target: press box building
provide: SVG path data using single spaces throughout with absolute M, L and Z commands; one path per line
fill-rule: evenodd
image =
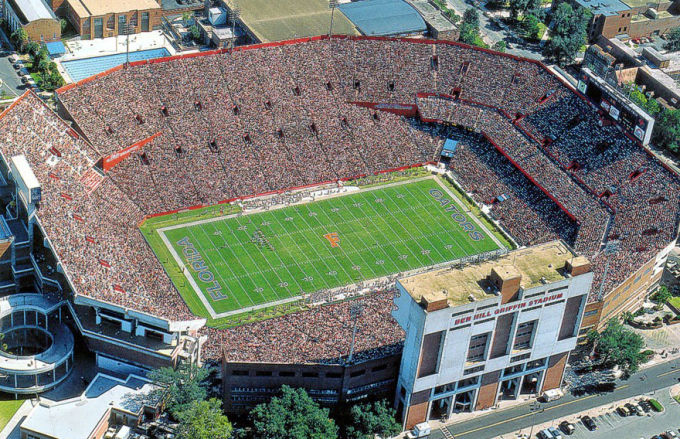
M 569 352 L 575 348 L 581 320 L 592 281 L 591 264 L 586 258 L 578 256 L 560 240 L 511 252 L 499 259 L 428 272 L 398 280 L 393 315 L 406 334 L 396 393 L 396 406 L 406 428 L 425 421 L 451 415 L 455 412 L 485 409 L 504 399 L 515 399 L 524 394 L 534 394 L 560 387 Z

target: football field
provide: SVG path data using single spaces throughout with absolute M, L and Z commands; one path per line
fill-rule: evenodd
M 160 228 L 158 232 L 195 292 L 214 318 L 297 299 L 304 294 L 351 284 L 441 263 L 497 249 L 501 245 L 448 189 L 434 177 L 419 180 L 354 191 L 312 202 L 248 214 L 235 215 Z

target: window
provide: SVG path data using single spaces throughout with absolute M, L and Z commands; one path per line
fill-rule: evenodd
M 436 395 L 448 392 L 455 390 L 456 383 L 452 382 L 444 385 L 435 387 L 434 393 Z
M 147 12 L 142 12 L 142 19 L 141 28 L 142 32 L 148 32 L 149 30 L 149 13 Z
M 328 372 L 327 374 L 326 372 L 326 377 L 329 378 L 333 378 L 338 379 L 336 378 L 341 378 L 341 373 L 335 372 Z
M 127 17 L 124 15 L 119 15 L 118 20 L 118 33 L 119 35 L 123 35 L 127 34 Z
M 351 376 L 352 378 L 364 375 L 366 371 L 367 370 L 363 369 L 361 370 L 355 371 L 350 374 L 350 378 Z
M 94 34 L 95 38 L 103 38 L 103 18 L 94 18 Z
M 457 387 L 459 389 L 460 389 L 478 384 L 479 382 L 480 377 L 479 376 L 475 376 L 475 377 L 466 378 L 459 381 Z
M 519 324 L 516 331 L 514 344 L 512 349 L 530 349 L 534 331 L 538 320 L 533 320 L 535 321 L 526 322 Z
M 303 377 L 308 378 L 314 378 L 319 376 L 320 375 L 316 372 L 303 372 L 302 375 Z
M 471 337 L 467 357 L 467 361 L 473 362 L 478 361 L 484 361 L 485 359 L 486 350 L 489 338 L 489 333 L 485 333 Z
M 280 377 L 293 377 L 295 376 L 295 372 L 291 371 L 280 371 L 279 374 Z
M 246 376 L 248 375 L 248 371 L 246 370 L 233 370 L 232 372 L 232 376 Z
M 256 376 L 261 377 L 268 376 L 272 376 L 272 371 L 256 371 Z
M 473 373 L 480 372 L 484 370 L 484 366 L 482 365 L 483 366 L 478 366 L 464 370 L 464 375 L 468 375 Z
M 371 369 L 371 372 L 378 372 L 386 369 L 387 368 L 387 364 L 383 364 L 383 365 L 376 366 Z
M 595 310 L 591 310 L 584 313 L 584 317 L 587 317 L 595 315 L 599 312 L 598 311 L 597 309 Z

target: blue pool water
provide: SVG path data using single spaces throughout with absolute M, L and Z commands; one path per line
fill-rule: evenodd
M 62 62 L 63 66 L 73 80 L 76 82 L 88 77 L 102 72 L 125 63 L 127 58 L 125 53 L 88 58 Z M 158 48 L 129 53 L 129 58 L 130 62 L 170 56 L 170 54 L 166 48 Z

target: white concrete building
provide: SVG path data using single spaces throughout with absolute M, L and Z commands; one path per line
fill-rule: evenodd
M 438 419 L 456 412 L 489 408 L 502 399 L 515 399 L 522 394 L 533 394 L 559 387 L 570 351 L 576 347 L 578 331 L 593 277 L 589 260 L 576 255 L 561 241 L 553 242 L 511 252 L 501 258 L 454 269 L 448 268 L 408 277 L 398 280 L 393 315 L 406 334 L 396 395 L 397 406 L 406 428 L 429 419 Z

